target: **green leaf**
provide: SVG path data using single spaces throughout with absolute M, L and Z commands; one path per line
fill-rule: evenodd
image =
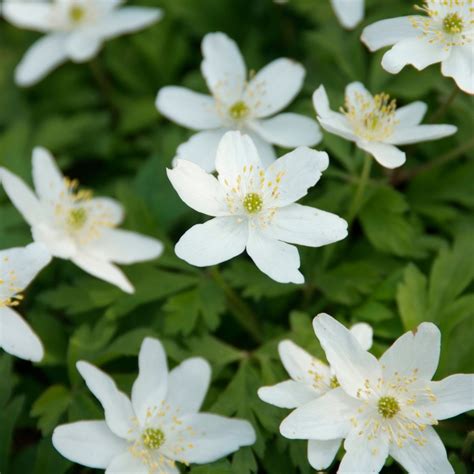
M 409 264 L 404 271 L 403 281 L 398 285 L 397 300 L 398 307 L 405 329 L 411 330 L 417 327 L 421 322 L 431 320 L 428 309 L 427 286 L 427 279 L 414 264 Z
M 31 411 L 31 415 L 38 418 L 37 426 L 45 436 L 51 433 L 54 428 L 58 423 L 59 420 L 66 411 L 71 402 L 72 398 L 68 389 L 61 385 L 52 385 L 45 391 L 41 395 L 34 403 Z

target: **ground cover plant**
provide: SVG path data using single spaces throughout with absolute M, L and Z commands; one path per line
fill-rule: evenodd
M 312 438 L 304 422 L 322 414 L 305 403 L 345 391 L 357 400 L 355 368 L 362 373 L 378 359 L 395 343 L 390 368 L 402 372 L 411 361 L 428 360 L 429 369 L 402 379 L 408 393 L 422 379 L 432 383 L 428 399 L 449 391 L 453 406 L 433 409 L 416 433 L 437 431 L 445 447 L 432 451 L 424 472 L 469 474 L 474 468 L 473 379 L 473 373 L 474 305 L 474 160 L 473 59 L 456 68 L 457 51 L 474 46 L 471 25 L 448 9 L 461 5 L 472 22 L 472 1 L 432 0 L 446 21 L 439 23 L 452 42 L 448 47 L 432 23 L 420 23 L 428 49 L 439 40 L 440 51 L 404 49 L 404 36 L 385 42 L 377 40 L 387 26 L 376 21 L 429 13 L 413 9 L 413 0 L 350 0 L 342 11 L 337 0 L 130 0 L 125 6 L 151 8 L 151 16 L 134 10 L 134 23 L 103 23 L 89 56 L 82 47 L 91 37 L 59 41 L 57 64 L 25 63 L 25 52 L 48 31 L 32 31 L 12 22 L 7 9 L 12 1 L 0 3 L 0 253 L 21 246 L 24 250 L 0 254 L 0 473 L 88 473 L 104 471 L 109 461 L 84 468 L 72 443 L 64 444 L 64 438 L 79 434 L 82 420 L 106 420 L 111 435 L 125 438 L 113 447 L 128 456 L 128 441 L 139 464 L 109 464 L 108 472 L 140 472 L 212 474 L 289 473 L 334 472 L 357 472 L 365 458 L 349 458 L 355 435 L 340 436 Z M 173 454 L 165 449 L 175 425 L 159 430 L 147 424 L 149 396 L 186 405 L 189 424 L 197 435 L 176 437 Z M 401 442 L 403 448 L 381 450 L 372 472 L 419 472 L 403 449 L 405 439 L 398 434 L 386 442 Z M 236 71 L 247 71 L 235 85 L 212 80 L 220 66 L 210 61 L 201 69 L 203 54 L 211 56 L 221 47 Z M 379 415 L 389 420 L 408 413 L 392 396 L 374 402 Z M 209 219 L 246 225 L 243 238 L 230 239 L 227 225 L 199 235 Z M 207 103 L 228 114 L 212 118 L 199 100 L 176 87 L 208 95 Z M 322 379 L 305 369 L 306 352 L 324 362 Z M 120 424 L 132 410 L 138 420 L 133 441 Z M 113 412 L 114 384 L 131 399 Z M 244 156 L 245 171 L 235 171 L 228 163 Z M 254 231 L 279 221 L 279 228 L 261 235 Z M 316 442 L 330 441 L 322 461 Z M 238 132 L 223 133 L 237 129 L 249 134 L 256 147 Z M 224 180 L 235 178 L 244 188 L 235 188 Z M 83 21 L 80 8 L 68 20 Z M 257 80 L 267 70 L 265 91 Z M 78 244 L 72 251 L 63 231 Z M 405 424 L 404 436 L 413 434 L 414 427 Z M 345 353 L 354 364 L 348 371 Z M 16 324 L 7 327 L 7 314 Z

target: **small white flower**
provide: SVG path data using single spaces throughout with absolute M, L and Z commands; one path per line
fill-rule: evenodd
M 364 16 L 364 0 L 331 0 L 331 4 L 338 19 L 343 26 L 348 29 L 352 29 L 356 27 L 362 20 Z
M 361 38 L 372 52 L 387 46 L 394 46 L 383 56 L 382 63 L 383 68 L 393 74 L 399 73 L 406 65 L 411 64 L 417 69 L 421 70 L 432 64 L 441 62 L 441 71 L 444 76 L 451 77 L 455 80 L 458 87 L 469 94 L 474 94 L 474 0 L 426 0 L 423 6 L 418 9 L 427 15 L 406 16 L 379 21 L 365 28 Z
M 127 292 L 133 293 L 133 287 L 120 269 L 111 263 L 128 264 L 154 259 L 162 253 L 163 246 L 160 241 L 137 233 L 114 228 L 123 221 L 123 209 L 119 203 L 109 198 L 93 198 L 90 191 L 77 190 L 78 183 L 63 177 L 50 153 L 45 148 L 36 148 L 33 152 L 33 178 L 36 196 L 20 178 L 5 169 L 0 168 L 0 179 L 7 194 L 15 206 L 31 227 L 34 240 L 45 245 L 53 256 L 70 260 L 88 273 L 115 285 Z
M 431 381 L 438 365 L 440 350 L 440 332 L 433 323 L 422 323 L 418 328 L 403 335 L 387 350 L 379 360 L 362 348 L 350 331 L 328 315 L 320 314 L 313 321 L 314 329 L 341 386 L 296 409 L 281 423 L 280 430 L 285 437 L 293 439 L 329 440 L 344 438 L 345 455 L 339 467 L 338 473 L 353 473 L 355 469 L 359 472 L 374 473 L 380 472 L 389 454 L 410 473 L 450 474 L 455 473 L 448 460 L 444 445 L 432 426 L 443 420 L 474 409 L 474 374 L 456 374 L 439 381 Z
M 35 277 L 51 260 L 51 256 L 44 245 L 34 243 L 22 248 L 14 248 L 0 251 L 0 347 L 9 353 L 21 358 L 37 362 L 43 358 L 44 352 L 41 342 L 31 328 L 13 308 L 19 305 L 23 299 L 23 291 Z
M 81 421 L 60 426 L 55 429 L 53 435 L 53 446 L 65 457 L 72 461 L 92 468 L 105 469 L 108 474 L 180 474 L 176 462 L 187 464 L 193 463 L 202 464 L 211 463 L 236 451 L 241 447 L 254 444 L 256 437 L 254 429 L 249 422 L 206 413 L 198 413 L 206 395 L 211 377 L 211 368 L 205 359 L 197 357 L 186 360 L 169 372 L 163 347 L 157 339 L 147 338 L 142 343 L 139 356 L 139 374 L 132 388 L 131 400 L 118 389 L 112 378 L 91 364 L 82 361 L 77 363 L 77 368 L 91 391 L 100 402 L 105 412 L 105 421 Z
M 250 135 L 256 145 L 263 163 L 267 166 L 276 158 L 272 144 L 289 148 L 300 146 L 313 146 L 321 140 L 322 136 L 317 123 L 308 117 L 293 113 L 276 114 L 290 103 L 301 89 L 305 73 L 304 68 L 298 63 L 290 59 L 282 58 L 273 61 L 249 79 L 244 61 L 236 43 L 223 33 L 210 33 L 205 36 L 202 42 L 202 48 L 204 59 L 201 65 L 202 73 L 213 96 L 197 93 L 181 87 L 171 86 L 162 88 L 157 95 L 156 106 L 164 116 L 192 130 L 203 130 L 178 147 L 176 158 L 192 161 L 199 165 L 206 171 L 215 171 L 215 157 L 218 144 L 225 132 L 231 130 L 240 130 Z
M 140 30 L 158 21 L 162 15 L 161 9 L 152 8 L 132 7 L 118 8 L 123 0 L 64 0 L 34 1 L 4 0 L 3 16 L 10 22 L 16 26 L 41 32 L 46 34 L 29 49 L 16 70 L 15 79 L 20 86 L 30 86 L 41 80 L 52 70 L 69 59 L 78 63 L 88 61 L 98 53 L 104 41 L 128 33 Z
M 345 96 L 345 107 L 339 112 L 335 112 L 330 109 L 328 98 L 324 86 L 320 86 L 313 94 L 313 103 L 318 115 L 318 119 L 322 127 L 329 132 L 335 134 L 355 143 L 358 147 L 372 155 L 381 165 L 387 168 L 395 168 L 401 166 L 406 160 L 406 154 L 394 145 L 404 145 L 439 139 L 456 133 L 457 127 L 450 125 L 420 125 L 427 108 L 426 104 L 418 101 L 397 109 L 395 99 L 391 99 L 388 94 L 382 93 L 372 96 L 360 82 L 353 82 L 346 87 Z
M 175 248 L 176 254 L 188 263 L 198 266 L 209 266 L 231 259 L 246 250 L 259 269 L 278 282 L 302 283 L 305 279 L 299 271 L 300 261 L 297 248 L 287 243 L 317 247 L 338 241 L 347 236 L 347 222 L 335 215 L 321 210 L 294 203 L 307 194 L 308 188 L 315 185 L 328 165 L 328 157 L 326 153 L 301 147 L 279 159 L 265 169 L 251 138 L 238 132 L 227 132 L 217 148 L 216 166 L 218 174 L 217 178 L 190 161 L 178 160 L 176 168 L 167 171 L 169 179 L 183 201 L 197 211 L 215 217 L 203 224 L 195 225 L 182 236 Z
M 263 401 L 282 408 L 295 408 L 303 405 L 323 395 L 333 389 L 338 387 L 339 383 L 333 370 L 325 363 L 309 354 L 290 340 L 285 340 L 280 343 L 278 348 L 281 360 L 291 379 L 272 386 L 259 388 L 258 395 Z M 313 468 L 317 470 L 324 470 L 332 463 L 343 439 L 338 438 L 333 440 L 308 440 L 308 459 Z M 372 345 L 373 332 L 371 326 L 365 323 L 357 323 L 350 328 L 351 332 L 364 350 L 368 350 Z

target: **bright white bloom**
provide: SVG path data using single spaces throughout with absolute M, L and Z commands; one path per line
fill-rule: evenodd
M 183 201 L 195 210 L 214 217 L 206 223 L 195 225 L 182 236 L 175 248 L 176 254 L 190 264 L 198 266 L 209 266 L 231 259 L 246 250 L 259 269 L 278 282 L 302 283 L 305 277 L 299 272 L 300 260 L 297 248 L 289 243 L 317 247 L 338 241 L 347 236 L 347 223 L 336 215 L 310 207 L 294 203 L 307 194 L 308 188 L 315 185 L 328 165 L 328 154 L 301 147 L 277 160 L 266 169 L 263 165 L 251 138 L 238 132 L 228 132 L 222 139 L 217 149 L 216 166 L 218 174 L 217 178 L 190 161 L 178 160 L 176 168 L 167 171 L 169 179 Z
M 372 96 L 360 82 L 353 82 L 346 87 L 345 96 L 345 107 L 339 112 L 335 112 L 330 109 L 328 98 L 324 86 L 320 86 L 313 94 L 313 103 L 318 115 L 318 119 L 322 127 L 329 132 L 335 134 L 355 143 L 358 147 L 372 155 L 381 165 L 387 168 L 395 168 L 401 166 L 406 160 L 406 154 L 398 149 L 395 145 L 404 145 L 439 139 L 456 133 L 457 127 L 450 125 L 420 125 L 427 108 L 426 104 L 418 101 L 397 109 L 395 99 L 391 99 L 388 94 L 382 93 Z
M 362 348 L 350 331 L 328 315 L 320 314 L 313 321 L 314 329 L 341 386 L 293 411 L 281 424 L 281 433 L 288 438 L 327 440 L 344 437 L 345 455 L 339 467 L 338 473 L 378 473 L 382 468 L 389 454 L 410 473 L 450 474 L 454 472 L 447 458 L 445 447 L 433 427 L 440 421 L 474 409 L 474 374 L 457 374 L 436 382 L 431 381 L 438 365 L 440 350 L 440 331 L 431 323 L 423 323 L 414 330 L 404 334 L 387 350 L 379 360 Z
M 202 464 L 211 463 L 245 446 L 253 445 L 257 437 L 249 422 L 206 413 L 199 413 L 210 383 L 211 369 L 207 361 L 198 357 L 187 359 L 168 373 L 165 351 L 158 339 L 146 338 L 142 344 L 139 356 L 139 374 L 132 388 L 131 400 L 119 390 L 111 377 L 87 362 L 78 362 L 77 367 L 90 390 L 100 402 L 105 412 L 105 421 L 82 421 L 59 426 L 53 432 L 53 445 L 65 457 L 74 462 L 93 468 L 106 469 L 107 474 L 180 474 L 176 462 L 187 464 L 193 463 Z
M 364 16 L 364 0 L 331 0 L 331 4 L 338 19 L 343 26 L 348 29 L 352 29 L 356 27 L 362 20 Z
M 13 308 L 19 305 L 23 299 L 23 291 L 40 271 L 50 262 L 51 256 L 44 245 L 35 243 L 23 248 L 14 248 L 0 251 L 0 347 L 9 353 L 21 358 L 37 362 L 43 358 L 44 352 L 41 342 L 31 328 Z
M 300 146 L 313 146 L 321 140 L 322 136 L 317 123 L 308 117 L 293 113 L 275 114 L 287 106 L 299 92 L 303 84 L 305 71 L 301 64 L 289 59 L 281 58 L 270 63 L 255 75 L 251 73 L 249 79 L 244 61 L 236 43 L 223 33 L 210 33 L 205 36 L 202 42 L 203 61 L 201 65 L 202 73 L 213 96 L 197 93 L 181 87 L 171 86 L 162 88 L 157 95 L 156 106 L 164 116 L 192 130 L 203 130 L 178 147 L 176 158 L 188 160 L 197 164 L 206 171 L 215 171 L 215 159 L 218 143 L 227 130 L 241 130 L 252 137 L 265 166 L 270 165 L 276 157 L 272 144 L 289 148 Z
M 361 38 L 372 52 L 387 46 L 394 46 L 383 56 L 382 63 L 383 68 L 393 74 L 399 73 L 406 65 L 411 64 L 417 69 L 421 70 L 432 64 L 441 62 L 441 71 L 444 76 L 451 77 L 455 80 L 458 87 L 469 94 L 474 94 L 474 0 L 426 0 L 423 6 L 418 9 L 427 15 L 418 15 L 395 18 L 379 21 L 365 28 Z
M 43 148 L 35 148 L 33 155 L 33 178 L 36 196 L 20 178 L 5 169 L 0 168 L 0 179 L 7 194 L 15 206 L 31 227 L 33 237 L 36 242 L 43 242 L 53 256 L 70 260 L 88 273 L 115 285 L 127 292 L 133 293 L 133 287 L 121 270 L 112 263 L 129 264 L 154 259 L 162 253 L 163 246 L 160 241 L 137 233 L 114 228 L 123 220 L 123 209 L 119 203 L 109 198 L 93 198 L 90 191 L 77 190 L 78 183 L 63 177 L 49 152 Z
M 20 86 L 30 86 L 41 80 L 52 70 L 69 59 L 78 63 L 88 61 L 98 53 L 104 41 L 126 33 L 134 32 L 153 24 L 162 17 L 161 9 L 152 8 L 132 7 L 119 8 L 122 0 L 52 0 L 46 1 L 22 0 L 4 0 L 3 16 L 10 22 L 19 27 L 46 33 L 47 34 L 32 45 L 16 69 L 15 80 Z
M 294 408 L 299 407 L 321 396 L 340 385 L 332 369 L 322 361 L 312 356 L 304 350 L 289 340 L 280 342 L 278 347 L 281 360 L 291 379 L 272 386 L 259 388 L 258 395 L 263 401 L 282 408 Z M 317 470 L 324 470 L 332 463 L 342 441 L 341 437 L 333 440 L 308 440 L 308 459 L 313 468 Z M 363 323 L 357 323 L 350 328 L 351 332 L 364 350 L 369 350 L 372 345 L 373 330 L 370 325 Z

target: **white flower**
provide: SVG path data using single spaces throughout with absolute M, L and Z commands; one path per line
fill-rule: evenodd
M 402 68 L 409 64 L 413 65 L 416 69 L 421 70 L 432 64 L 441 62 L 441 71 L 444 76 L 451 77 L 455 80 L 458 87 L 469 94 L 474 94 L 474 0 L 426 0 L 423 7 L 418 9 L 427 15 L 406 16 L 379 21 L 365 28 L 361 38 L 372 52 L 387 46 L 394 46 L 383 56 L 382 63 L 383 68 L 393 74 L 399 73 Z
M 97 54 L 104 41 L 128 33 L 142 29 L 158 21 L 162 15 L 161 9 L 152 8 L 131 7 L 119 8 L 123 0 L 65 0 L 35 1 L 5 0 L 3 15 L 10 22 L 19 27 L 46 33 L 47 34 L 32 45 L 16 69 L 15 80 L 20 86 L 30 86 L 41 80 L 52 70 L 69 59 L 77 63 L 88 61 Z
M 23 291 L 40 271 L 50 262 L 51 256 L 44 245 L 34 243 L 22 248 L 14 248 L 0 251 L 0 347 L 9 353 L 21 358 L 37 362 L 43 358 L 44 352 L 41 342 L 31 328 L 13 308 L 19 305 L 23 299 Z
M 372 155 L 381 165 L 387 168 L 395 168 L 401 166 L 406 160 L 405 154 L 394 145 L 403 145 L 442 138 L 456 133 L 457 127 L 450 125 L 420 125 L 427 108 L 426 104 L 418 101 L 397 109 L 395 100 L 383 93 L 372 96 L 360 82 L 353 82 L 346 87 L 345 96 L 345 108 L 339 112 L 335 112 L 330 109 L 328 98 L 324 86 L 320 86 L 313 94 L 313 103 L 317 113 L 319 122 L 324 129 L 355 143 L 358 147 Z
M 111 263 L 128 264 L 154 259 L 162 253 L 163 245 L 158 240 L 132 232 L 115 228 L 123 219 L 123 209 L 119 203 L 109 198 L 92 198 L 91 192 L 77 190 L 77 182 L 64 178 L 49 152 L 43 148 L 35 148 L 33 155 L 33 178 L 36 196 L 19 177 L 0 167 L 0 179 L 7 194 L 15 206 L 31 227 L 33 237 L 36 242 L 43 242 L 53 256 L 70 260 L 85 271 L 117 286 L 126 292 L 133 293 L 133 287 L 120 269 Z
M 211 379 L 211 369 L 207 361 L 198 357 L 187 359 L 168 373 L 165 351 L 157 339 L 146 338 L 142 344 L 139 356 L 139 374 L 132 388 L 131 400 L 119 390 L 111 377 L 87 362 L 78 362 L 77 367 L 90 390 L 100 402 L 105 412 L 105 421 L 81 421 L 60 426 L 55 429 L 53 435 L 53 445 L 65 457 L 72 461 L 92 468 L 105 469 L 108 474 L 180 474 L 175 462 L 187 464 L 194 463 L 201 464 L 210 463 L 238 450 L 242 446 L 253 445 L 256 438 L 254 430 L 249 422 L 206 413 L 198 413 L 204 400 Z
M 265 169 L 251 138 L 238 132 L 227 132 L 219 144 L 216 158 L 217 178 L 190 161 L 178 160 L 176 168 L 167 171 L 169 179 L 183 201 L 197 211 L 215 217 L 203 224 L 195 225 L 182 236 L 175 248 L 176 254 L 190 264 L 198 266 L 209 266 L 231 259 L 246 250 L 259 269 L 278 282 L 302 283 L 305 279 L 299 271 L 300 261 L 297 248 L 287 243 L 317 247 L 341 240 L 347 236 L 347 223 L 335 214 L 294 203 L 307 194 L 308 188 L 316 184 L 328 164 L 328 157 L 326 153 L 301 147 L 279 159 Z
M 258 394 L 263 401 L 282 408 L 295 408 L 303 405 L 321 396 L 340 385 L 332 369 L 325 363 L 309 354 L 290 340 L 285 340 L 280 343 L 278 348 L 281 360 L 291 379 L 269 387 L 263 387 L 259 389 Z M 343 439 L 338 438 L 333 440 L 308 440 L 308 459 L 313 468 L 317 470 L 324 470 L 332 463 Z M 350 328 L 351 332 L 364 350 L 368 350 L 372 345 L 373 332 L 371 326 L 365 323 L 357 323 Z
M 343 26 L 348 29 L 352 29 L 356 27 L 362 20 L 364 16 L 364 0 L 331 0 L 331 4 L 338 19 Z
M 440 350 L 440 331 L 431 323 L 423 323 L 414 330 L 404 334 L 385 352 L 379 361 L 361 347 L 350 331 L 328 315 L 320 314 L 313 320 L 314 329 L 341 386 L 293 411 L 281 424 L 280 431 L 286 437 L 294 439 L 332 440 L 336 438 L 345 438 L 344 446 L 346 453 L 339 467 L 338 473 L 351 473 L 356 472 L 375 473 L 380 471 L 389 455 L 411 473 L 449 474 L 454 472 L 448 460 L 444 445 L 432 426 L 443 420 L 474 409 L 474 376 L 470 374 L 457 374 L 435 382 L 431 381 L 438 365 Z
M 157 95 L 156 106 L 164 116 L 192 130 L 203 130 L 178 147 L 176 158 L 192 161 L 199 165 L 206 171 L 215 171 L 215 157 L 218 144 L 225 132 L 231 130 L 240 130 L 250 135 L 254 141 L 264 165 L 268 166 L 276 158 L 272 144 L 290 148 L 301 146 L 313 146 L 321 140 L 322 136 L 317 123 L 308 117 L 293 113 L 276 114 L 290 103 L 301 89 L 305 73 L 304 68 L 298 63 L 290 59 L 282 58 L 273 61 L 249 79 L 244 61 L 236 43 L 222 33 L 210 33 L 205 36 L 202 42 L 202 48 L 204 59 L 201 66 L 202 73 L 213 96 L 197 93 L 181 87 L 171 86 L 162 88 Z

